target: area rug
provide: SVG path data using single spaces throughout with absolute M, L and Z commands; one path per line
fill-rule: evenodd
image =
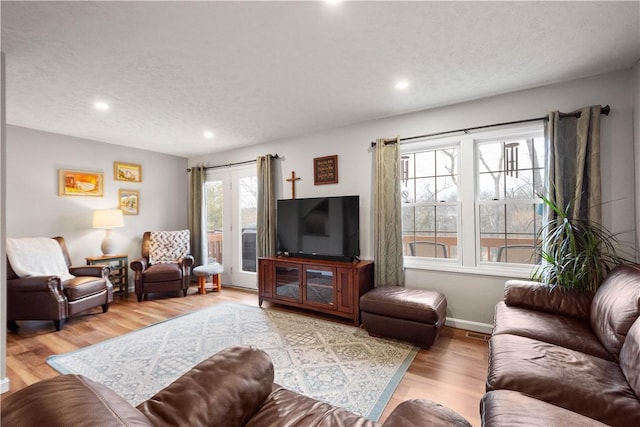
M 373 420 L 378 420 L 391 396 L 419 349 L 411 345 L 395 341 L 371 337 L 361 328 L 291 313 L 230 302 L 226 302 L 181 316 L 66 354 L 50 356 L 47 363 L 61 373 L 81 374 L 107 386 L 135 405 L 149 398 L 201 361 L 227 347 L 237 345 L 250 345 L 264 350 L 272 358 L 275 369 L 275 382 L 287 388 L 331 404 L 342 407 Z

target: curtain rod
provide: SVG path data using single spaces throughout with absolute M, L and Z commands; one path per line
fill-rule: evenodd
M 501 126 L 538 121 L 548 120 L 548 115 L 543 117 L 533 118 L 514 121 L 498 123 L 487 125 L 459 129 L 441 132 L 427 134 L 409 137 L 400 138 L 400 142 L 442 135 L 460 132 L 469 133 L 470 131 L 487 128 Z M 560 113 L 560 118 L 574 117 L 579 119 L 581 112 L 577 112 L 575 113 Z M 600 113 L 603 115 L 609 115 L 611 106 L 607 105 L 602 107 Z M 396 143 L 396 140 L 389 140 L 384 142 L 386 145 Z M 377 146 L 375 141 L 371 143 L 371 147 Z
M 227 167 L 245 164 L 254 163 L 258 160 L 254 159 L 245 161 L 231 163 L 219 165 L 212 166 L 208 166 L 204 167 L 205 170 L 218 168 Z M 271 156 L 275 159 L 279 159 L 279 155 L 277 153 Z M 191 172 L 191 168 L 187 168 L 187 172 Z

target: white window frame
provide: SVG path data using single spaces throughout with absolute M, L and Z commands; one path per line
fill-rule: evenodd
M 404 267 L 412 269 L 419 269 L 504 277 L 523 278 L 529 278 L 535 266 L 526 264 L 513 264 L 481 261 L 478 219 L 479 211 L 479 204 L 476 199 L 477 189 L 477 143 L 504 138 L 515 138 L 544 133 L 542 122 L 525 124 L 503 126 L 461 135 L 437 138 L 427 138 L 402 144 L 400 148 L 400 154 L 450 147 L 457 144 L 459 148 L 459 170 L 458 177 L 459 181 L 458 196 L 458 260 L 404 256 Z
M 445 258 L 431 258 L 419 257 L 404 255 L 405 265 L 407 267 L 407 262 L 414 263 L 419 266 L 423 265 L 425 262 L 430 264 L 433 263 L 440 265 L 447 265 L 453 267 L 461 265 L 461 255 L 460 250 L 462 246 L 462 233 L 460 232 L 461 226 L 461 204 L 459 192 L 457 201 L 449 202 L 415 202 L 410 204 L 416 206 L 457 206 L 457 227 L 458 233 L 457 240 L 458 244 L 457 259 Z M 445 138 L 434 141 L 427 145 L 423 144 L 415 145 L 411 144 L 413 149 L 401 149 L 401 153 L 411 153 L 430 150 L 434 150 L 452 148 L 456 148 L 459 154 L 457 167 L 458 173 L 458 181 L 461 181 L 460 175 L 461 171 L 460 158 L 460 142 L 459 138 Z

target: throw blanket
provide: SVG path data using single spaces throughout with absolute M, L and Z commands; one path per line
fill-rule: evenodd
M 69 273 L 60 244 L 55 239 L 49 238 L 7 238 L 6 245 L 6 251 L 9 262 L 14 271 L 19 277 L 32 276 L 58 276 L 63 282 L 75 277 Z
M 154 231 L 150 232 L 149 264 L 164 263 L 172 263 L 179 262 L 190 252 L 190 235 L 189 230 L 182 230 L 178 231 Z

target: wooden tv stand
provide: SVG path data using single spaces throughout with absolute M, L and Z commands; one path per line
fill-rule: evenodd
M 290 306 L 298 307 L 351 319 L 356 326 L 360 325 L 359 297 L 373 288 L 374 276 L 374 261 L 357 261 L 351 262 L 282 257 L 265 257 L 258 260 L 258 273 L 259 303 L 261 307 L 264 300 Z

